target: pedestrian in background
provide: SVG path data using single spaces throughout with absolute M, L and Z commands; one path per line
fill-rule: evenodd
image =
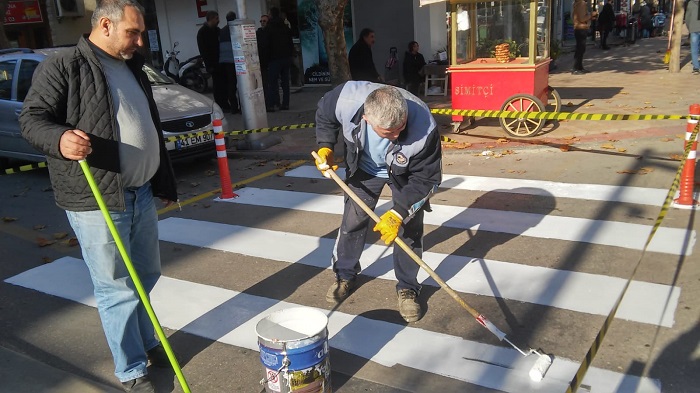
M 686 2 L 684 21 L 689 32 L 691 56 L 692 68 L 692 74 L 696 75 L 700 74 L 700 63 L 698 58 L 700 49 L 700 19 L 699 0 L 690 0 Z
M 147 76 L 142 69 L 145 59 L 138 52 L 145 29 L 143 7 L 135 0 L 99 0 L 91 17 L 92 29 L 88 38 L 81 37 L 75 47 L 58 52 L 41 62 L 37 68 L 19 118 L 22 134 L 34 147 L 46 155 L 56 204 L 65 211 L 77 238 L 94 287 L 94 294 L 103 328 L 115 365 L 115 374 L 126 392 L 155 392 L 147 371 L 148 362 L 157 367 L 171 367 L 167 355 L 155 336 L 154 327 L 135 290 L 134 285 L 78 161 L 87 159 L 111 217 L 147 293 L 151 291 L 161 275 L 158 233 L 158 221 L 154 197 L 160 198 L 166 206 L 177 200 L 176 182 L 162 135 L 158 112 Z
M 606 0 L 606 1 L 598 18 L 598 26 L 601 38 L 601 49 L 605 50 L 609 50 L 610 48 L 607 44 L 607 39 L 609 35 L 616 23 L 616 19 L 611 0 Z
M 420 85 L 423 80 L 422 69 L 426 63 L 423 55 L 418 52 L 419 48 L 419 44 L 415 41 L 411 41 L 408 45 L 408 49 L 404 56 L 403 71 L 404 82 L 406 83 L 406 89 L 414 95 L 419 95 Z
M 230 111 L 231 107 L 228 103 L 228 96 L 226 90 L 226 83 L 223 76 L 222 68 L 219 63 L 219 38 L 220 34 L 219 23 L 219 14 L 215 11 L 208 11 L 205 16 L 206 21 L 197 32 L 197 43 L 200 55 L 201 55 L 208 73 L 212 76 L 214 101 L 225 111 Z
M 372 54 L 372 47 L 375 42 L 375 35 L 374 31 L 368 28 L 364 28 L 360 33 L 360 37 L 351 48 L 348 55 L 349 66 L 352 79 L 358 81 L 383 82 L 382 78 L 376 70 Z
M 439 131 L 427 105 L 414 95 L 400 88 L 369 82 L 348 81 L 326 93 L 319 102 L 316 114 L 316 137 L 319 148 L 317 166 L 321 172 L 335 167 L 333 150 L 340 134 L 345 145 L 347 184 L 370 209 L 374 209 L 384 186 L 388 184 L 391 188 L 393 205 L 373 228 L 374 232 L 380 232 L 382 240 L 389 246 L 398 236 L 420 257 L 423 247 L 423 217 L 425 211 L 430 211 L 428 198 L 436 192 L 441 180 L 441 148 Z M 356 287 L 356 277 L 360 271 L 359 259 L 364 248 L 370 218 L 350 197 L 346 196 L 343 217 L 331 260 L 336 279 L 327 292 L 326 301 L 333 303 L 343 302 Z M 407 322 L 417 322 L 422 316 L 421 307 L 417 300 L 421 287 L 417 280 L 419 265 L 396 244 L 393 249 L 394 272 L 398 281 L 396 288 L 400 315 Z
M 586 40 L 592 18 L 596 16 L 596 13 L 590 13 L 588 12 L 586 0 L 575 0 L 573 7 L 573 15 L 574 33 L 576 44 L 574 55 L 574 63 L 572 72 L 572 75 L 581 75 L 587 72 L 583 66 L 583 58 L 586 48 Z
M 266 30 L 269 49 L 268 78 L 269 87 L 268 92 L 267 109 L 270 113 L 279 110 L 288 110 L 290 98 L 290 71 L 294 47 L 291 29 L 285 23 L 281 16 L 278 8 L 272 7 L 270 11 L 271 18 L 267 24 Z M 280 83 L 282 90 L 282 100 L 280 104 L 280 95 L 279 95 Z
M 227 25 L 221 29 L 219 39 L 219 63 L 221 67 L 222 77 L 224 80 L 226 88 L 227 103 L 230 108 L 230 112 L 234 114 L 240 113 L 239 103 L 237 95 L 237 81 L 233 50 L 230 31 L 228 23 L 237 19 L 236 13 L 231 11 L 226 14 Z
M 262 81 L 264 93 L 264 97 L 267 99 L 269 93 L 268 78 L 269 49 L 269 45 L 267 35 L 265 30 L 269 19 L 268 15 L 262 15 L 260 19 L 260 27 L 256 30 L 256 34 L 258 53 Z

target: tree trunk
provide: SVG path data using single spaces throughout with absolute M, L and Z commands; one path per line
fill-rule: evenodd
M 671 53 L 669 63 L 669 72 L 674 73 L 680 72 L 680 54 L 682 37 L 682 33 L 684 13 L 683 0 L 674 0 L 675 2 L 673 14 L 673 20 L 671 40 Z
M 345 40 L 343 20 L 344 12 L 348 0 L 316 0 L 316 5 L 319 12 L 319 24 L 323 33 L 325 46 L 328 58 L 328 65 L 331 76 L 331 84 L 336 85 L 351 79 L 347 54 L 347 48 Z
M 9 41 L 7 37 L 5 32 L 4 21 L 4 17 L 6 13 L 8 5 L 8 0 L 0 0 L 0 49 L 4 49 L 10 47 Z

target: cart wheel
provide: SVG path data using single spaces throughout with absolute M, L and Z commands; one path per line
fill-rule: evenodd
M 546 110 L 548 112 L 561 112 L 562 106 L 561 98 L 559 94 L 556 89 L 555 89 L 548 85 L 548 90 Z M 545 124 L 551 124 L 557 122 L 559 120 L 547 120 Z
M 548 93 L 547 97 L 548 99 L 546 108 L 548 112 L 560 112 L 562 107 L 561 97 L 560 96 L 556 89 L 555 89 L 548 85 Z
M 516 137 L 531 137 L 541 130 L 545 123 L 545 119 L 510 118 L 498 118 L 503 129 L 509 134 Z M 544 106 L 538 98 L 528 94 L 517 94 L 508 98 L 500 110 L 505 111 L 516 111 L 543 112 Z

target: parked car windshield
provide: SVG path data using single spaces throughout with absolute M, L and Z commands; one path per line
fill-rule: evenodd
M 168 77 L 162 74 L 155 68 L 145 63 L 142 70 L 146 73 L 150 83 L 153 85 L 174 84 L 174 81 Z

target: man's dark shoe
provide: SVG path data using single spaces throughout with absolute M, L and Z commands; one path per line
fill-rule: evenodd
M 170 368 L 171 364 L 166 352 L 161 342 L 155 347 L 147 351 L 147 356 L 149 361 L 152 366 L 159 368 Z
M 138 393 L 155 393 L 154 387 L 149 377 L 147 375 L 142 377 L 131 380 L 130 381 L 122 382 L 123 389 L 127 392 Z
M 417 294 L 414 290 L 408 289 L 400 289 L 397 294 L 398 296 L 398 306 L 400 314 L 406 322 L 415 322 L 421 319 L 422 315 L 421 305 L 416 301 Z
M 573 75 L 583 75 L 586 73 L 582 70 L 574 70 L 570 73 Z
M 692 72 L 693 75 L 697 75 L 700 74 L 700 70 L 698 69 L 693 69 Z
M 355 288 L 356 280 L 351 280 L 337 279 L 330 287 L 327 293 L 326 298 L 327 301 L 334 304 L 339 303 L 346 299 Z

